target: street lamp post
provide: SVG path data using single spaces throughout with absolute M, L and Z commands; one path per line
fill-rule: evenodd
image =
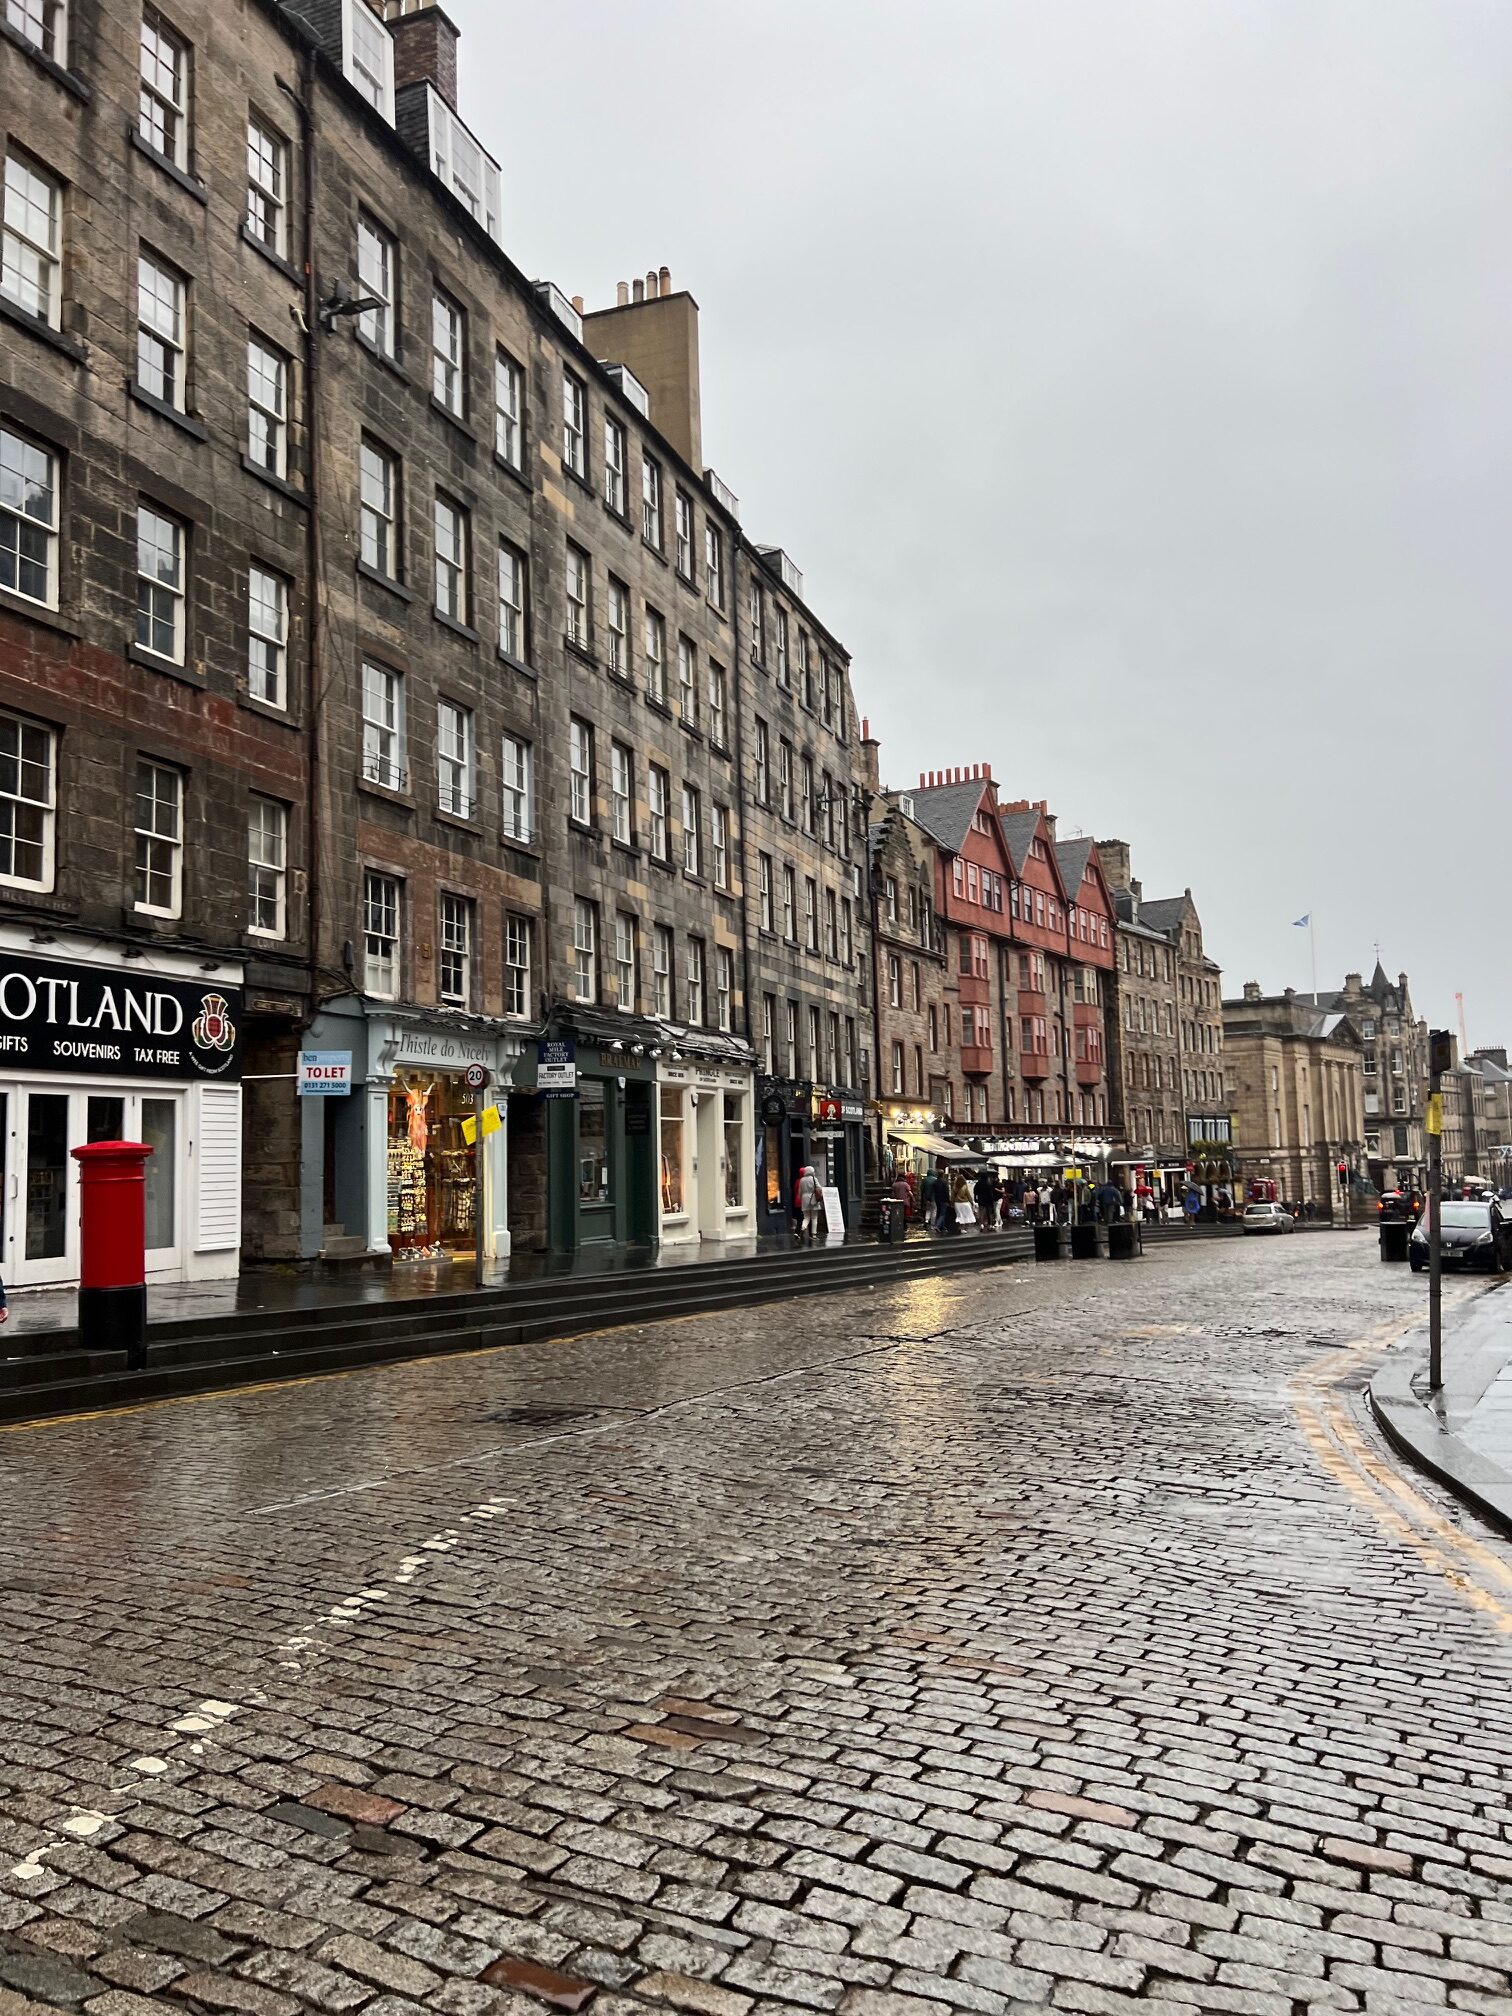
M 1442 1339 L 1441 1306 L 1442 1266 L 1441 1219 L 1443 1169 L 1442 1149 L 1443 1119 L 1441 1091 L 1442 1073 L 1452 1065 L 1452 1045 L 1449 1031 L 1431 1030 L 1429 1036 L 1430 1092 L 1425 1126 L 1429 1139 L 1429 1389 L 1436 1394 L 1442 1387 Z

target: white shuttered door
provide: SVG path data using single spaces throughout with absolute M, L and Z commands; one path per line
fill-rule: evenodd
M 241 1234 L 241 1092 L 236 1086 L 202 1086 L 199 1090 L 199 1123 L 197 1131 L 196 1212 L 195 1248 L 200 1251 L 224 1251 L 238 1248 Z

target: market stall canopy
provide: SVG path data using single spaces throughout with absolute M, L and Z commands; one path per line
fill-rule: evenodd
M 935 1135 L 913 1131 L 889 1130 L 888 1138 L 914 1151 L 948 1163 L 979 1164 L 983 1157 Z

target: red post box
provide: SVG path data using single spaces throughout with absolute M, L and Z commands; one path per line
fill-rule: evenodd
M 79 1166 L 81 1227 L 81 1281 L 79 1299 L 79 1340 L 85 1350 L 126 1351 L 129 1369 L 146 1369 L 145 1205 L 145 1169 L 153 1148 L 143 1143 L 116 1141 L 86 1144 L 70 1151 Z

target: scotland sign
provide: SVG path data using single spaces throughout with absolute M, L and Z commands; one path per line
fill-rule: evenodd
M 0 1067 L 85 1076 L 236 1080 L 239 1076 L 242 991 L 217 982 L 191 982 L 123 968 L 48 961 L 0 952 Z

